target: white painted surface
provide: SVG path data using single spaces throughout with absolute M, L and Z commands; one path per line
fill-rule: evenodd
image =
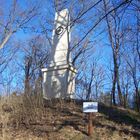
M 87 113 L 94 112 L 98 112 L 98 102 L 83 102 L 83 112 Z
M 75 86 L 75 72 L 71 71 L 68 66 L 66 69 L 66 67 L 63 69 L 55 69 L 57 70 L 53 69 L 47 69 L 47 71 L 44 71 L 44 77 L 46 74 L 46 81 L 43 83 L 44 91 L 43 93 L 45 98 L 49 99 L 52 98 L 74 98 Z
M 69 10 L 65 9 L 61 11 L 57 13 L 56 12 L 55 19 L 55 25 L 54 25 L 55 27 L 53 31 L 52 43 L 51 58 L 51 66 L 52 64 L 55 65 L 60 65 L 67 64 L 68 50 L 68 45 L 70 40 L 69 25 L 68 26 L 69 22 L 69 18 L 68 11 Z M 63 30 L 59 36 L 56 32 L 59 27 L 62 27 L 63 29 Z
M 70 39 L 69 40 L 70 35 L 69 26 L 68 27 L 69 22 L 69 18 L 68 11 L 66 8 L 55 15 L 55 26 L 53 32 L 52 42 L 51 59 L 49 67 L 47 68 L 42 69 L 44 81 L 43 79 L 43 94 L 45 99 L 58 98 L 74 98 L 75 88 L 75 76 L 76 72 L 75 68 L 71 65 L 70 61 L 71 57 L 70 54 L 68 57 L 68 46 Z M 63 28 L 63 32 L 62 30 L 61 34 L 57 34 L 56 30 L 58 30 L 58 27 L 62 27 Z

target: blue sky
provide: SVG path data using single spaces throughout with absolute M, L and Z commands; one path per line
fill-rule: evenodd
M 112 69 L 112 54 L 109 41 L 108 40 L 108 34 L 106 30 L 104 30 L 106 26 L 105 22 L 103 21 L 98 25 L 88 37 L 89 41 L 92 41 L 93 43 L 93 50 L 89 53 L 93 54 L 90 56 L 90 60 L 89 58 L 86 59 L 87 63 L 92 63 L 92 57 L 101 57 L 100 62 L 99 60 L 99 65 L 103 66 L 103 69 L 104 67 L 106 73 L 106 77 L 110 76 L 110 74 L 109 70 L 107 70 L 110 66 L 110 64 Z M 82 19 L 86 20 L 86 22 L 82 24 L 78 24 L 72 28 L 72 39 L 73 41 L 73 37 L 82 38 L 82 37 L 90 26 L 93 26 L 98 17 L 96 13 L 98 11 L 99 16 L 101 14 L 98 10 L 98 5 L 96 9 L 92 9 L 89 13 L 82 17 Z M 39 2 L 42 2 L 41 6 L 41 15 L 40 19 L 39 16 L 34 19 L 31 23 L 37 26 L 35 27 L 37 28 L 39 24 L 43 22 L 44 24 L 45 19 L 54 20 L 55 11 L 52 7 L 53 4 L 52 1 L 41 1 Z M 31 32 L 24 32 L 23 30 L 19 30 L 11 39 L 9 42 L 13 42 L 13 38 L 15 41 L 16 42 L 18 42 L 22 45 L 23 44 L 29 40 L 32 36 L 37 35 L 36 33 L 29 31 Z M 24 63 L 23 59 L 24 53 L 21 52 L 21 49 L 16 55 L 14 58 L 15 59 L 15 63 L 13 60 L 10 65 L 14 65 L 17 61 L 22 64 Z M 16 76 L 22 77 L 24 75 L 21 69 L 20 70 L 19 72 L 18 72 L 13 80 L 13 87 L 16 87 L 18 81 Z M 26 8 L 26 5 L 31 3 L 27 0 L 21 0 L 17 2 L 19 2 L 21 8 Z M 135 21 L 133 15 L 127 14 L 126 22 L 124 23 L 132 23 Z M 6 13 L 8 8 L 9 10 L 9 6 L 12 0 L 5 0 L 4 3 L 4 10 Z M 11 68 L 10 70 L 8 66 L 7 69 L 5 72 L 5 77 L 11 73 Z M 52 28 L 52 24 L 47 23 L 46 22 L 45 27 L 50 29 Z M 105 91 L 108 91 L 109 87 L 110 89 L 110 84 L 108 84 L 105 87 Z M 39 0 L 32 0 L 33 3 L 38 2 L 40 1 Z M 76 5 L 75 9 L 76 13 L 78 12 L 77 5 Z M 49 32 L 48 34 L 51 38 L 51 33 L 53 32 Z M 109 79 L 107 77 L 106 82 L 107 83 L 108 83 Z M 10 44 L 7 44 L 6 48 L 8 48 L 8 45 Z M 28 26 L 31 26 L 31 24 L 28 24 Z M 75 17 L 75 15 L 73 15 L 71 16 Z M 94 54 L 91 53 L 95 52 L 94 53 Z M 101 34 L 99 33 L 102 32 Z
M 94 51 L 94 55 L 92 55 L 90 56 L 97 57 L 95 56 L 99 57 L 100 53 L 101 55 L 100 64 L 106 66 L 109 61 L 111 52 L 109 47 L 105 46 L 106 42 L 106 36 L 107 36 L 106 32 L 103 32 L 102 35 L 97 35 L 103 30 L 104 26 L 103 28 L 104 25 L 99 25 L 100 28 L 97 27 L 97 31 L 96 29 L 90 36 L 90 41 L 91 41 L 95 42 L 91 45 L 93 45 L 93 49 L 97 51 Z M 54 18 L 55 12 L 53 8 L 52 10 L 52 3 L 47 1 L 43 4 L 43 8 L 41 10 L 43 14 L 42 16 L 43 17 L 39 18 L 34 18 L 36 19 L 32 21 L 33 24 L 37 24 L 35 25 L 38 26 L 38 22 L 41 22 L 41 18 L 46 19 L 44 18 L 54 20 Z M 14 37 L 15 41 L 20 42 L 22 48 L 22 41 L 23 43 L 23 44 L 29 40 L 33 35 L 36 35 L 36 33 L 32 32 L 26 32 L 22 30 L 20 30 L 11 38 L 13 39 Z M 84 31 L 85 33 L 84 28 L 89 28 L 93 23 L 95 19 L 93 17 L 93 19 L 88 21 L 86 24 L 78 25 L 74 27 L 73 26 L 72 33 L 72 37 L 76 35 L 77 35 L 77 37 L 81 36 L 82 38 Z M 17 58 L 19 59 L 14 62 L 15 61 L 10 62 L 13 63 L 10 65 L 12 65 L 17 61 L 22 64 L 24 63 L 23 59 L 24 55 L 24 52 L 19 51 L 16 55 L 16 60 Z M 21 71 L 21 73 L 18 73 L 13 80 L 13 87 L 16 87 L 18 79 L 17 80 L 17 76 L 21 77 L 24 75 Z M 21 8 L 26 8 L 26 2 L 30 2 L 28 1 L 21 0 L 20 2 L 19 0 Z M 11 72 L 11 68 L 10 70 L 9 68 L 9 66 L 5 72 L 5 77 Z M 5 9 L 9 9 L 8 6 L 9 2 L 11 2 L 11 0 L 7 0 L 7 4 L 5 5 Z M 48 24 L 46 24 L 47 29 L 52 27 Z M 90 10 L 92 11 L 88 14 L 90 17 L 94 10 Z M 85 18 L 87 18 L 87 16 L 82 17 Z M 49 34 L 51 37 L 51 32 Z M 88 63 L 91 63 L 89 60 Z M 12 41 L 11 39 L 10 43 Z M 30 26 L 29 24 L 28 26 Z M 92 54 L 92 52 L 90 53 Z M 24 80 L 23 78 L 22 80 Z M 14 58 L 15 60 L 15 57 Z M 92 61 L 92 58 L 91 59 Z

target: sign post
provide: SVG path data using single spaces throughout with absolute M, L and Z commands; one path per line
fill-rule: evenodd
M 88 127 L 88 135 L 91 136 L 93 130 L 92 117 L 92 113 L 89 113 L 88 116 L 88 122 L 89 120 Z
M 93 129 L 92 118 L 93 112 L 98 112 L 98 103 L 96 102 L 83 102 L 83 111 L 84 113 L 88 113 L 88 135 L 91 136 Z

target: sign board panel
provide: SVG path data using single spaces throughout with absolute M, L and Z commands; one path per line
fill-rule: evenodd
M 83 102 L 83 112 L 87 113 L 94 112 L 98 112 L 98 102 Z

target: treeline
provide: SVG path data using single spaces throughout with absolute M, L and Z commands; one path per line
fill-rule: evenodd
M 41 68 L 48 66 L 52 42 L 52 32 L 54 24 L 54 13 L 64 8 L 69 8 L 70 19 L 71 19 L 69 24 L 71 31 L 71 39 L 69 45 L 69 52 L 72 56 L 72 62 L 77 69 L 76 86 L 76 98 L 100 101 L 108 104 L 134 108 L 135 109 L 140 112 L 140 44 L 139 46 L 140 30 L 140 2 L 137 0 L 125 0 L 121 1 L 105 0 L 90 1 L 80 0 L 75 0 L 69 1 L 65 0 L 43 1 L 39 0 L 33 1 L 21 1 L 15 0 L 7 3 L 3 0 L 0 7 L 0 73 L 1 77 L 0 81 L 1 95 L 10 95 L 14 90 L 18 93 L 23 93 L 30 95 L 42 94 L 42 75 Z M 6 7 L 9 10 L 5 11 Z

